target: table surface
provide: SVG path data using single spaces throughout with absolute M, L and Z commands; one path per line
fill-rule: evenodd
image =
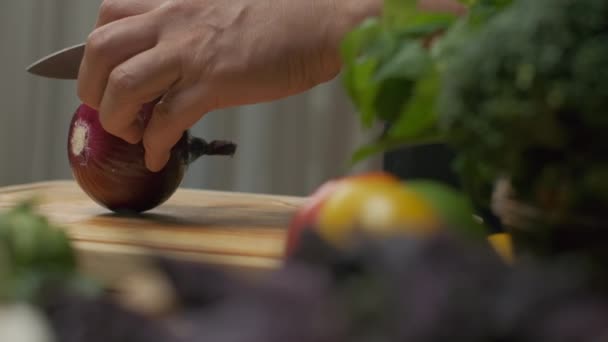
M 73 242 L 84 270 L 106 278 L 119 277 L 141 266 L 150 254 L 160 254 L 243 269 L 266 269 L 275 267 L 281 260 L 286 231 L 291 218 L 305 198 L 261 194 L 200 190 L 180 188 L 167 202 L 153 210 L 140 215 L 128 217 L 115 214 L 96 204 L 73 181 L 61 180 L 0 188 L 0 209 L 6 209 L 25 199 L 34 198 L 39 202 L 39 211 L 65 230 Z

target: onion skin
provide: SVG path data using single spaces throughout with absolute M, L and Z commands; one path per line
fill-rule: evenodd
M 187 130 L 172 150 L 170 159 L 164 168 L 158 172 L 149 171 L 145 164 L 145 150 L 142 143 L 131 144 L 105 131 L 100 123 L 97 110 L 83 104 L 78 107 L 70 123 L 67 146 L 69 163 L 71 167 L 73 176 L 83 191 L 98 204 L 114 212 L 121 213 L 139 213 L 153 209 L 168 200 L 181 184 L 188 165 L 203 155 L 233 155 L 237 146 L 229 142 L 219 141 L 208 143 L 201 139 L 192 138 Z M 153 102 L 142 107 L 139 118 L 146 124 L 152 112 Z

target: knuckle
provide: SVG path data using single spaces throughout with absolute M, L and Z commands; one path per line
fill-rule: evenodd
M 100 22 L 106 23 L 111 21 L 115 18 L 120 16 L 123 6 L 121 5 L 121 1 L 117 0 L 103 0 L 100 6 L 99 11 L 99 16 Z
M 188 8 L 192 8 L 191 0 L 171 0 L 173 1 L 168 1 L 163 4 L 162 9 L 164 15 L 171 16 L 180 16 L 185 13 L 189 13 Z
M 181 6 L 181 1 L 173 0 L 174 1 L 169 1 L 164 3 L 162 7 L 163 10 L 165 14 L 168 14 L 175 13 L 180 10 Z
M 87 55 L 97 57 L 103 56 L 106 52 L 106 46 L 108 46 L 109 40 L 109 36 L 103 28 L 98 28 L 89 34 L 87 38 L 86 43 Z
M 108 81 L 109 85 L 117 95 L 126 95 L 122 93 L 127 93 L 135 89 L 137 85 L 137 81 L 135 75 L 132 71 L 127 68 L 123 66 L 118 66 L 111 72 Z

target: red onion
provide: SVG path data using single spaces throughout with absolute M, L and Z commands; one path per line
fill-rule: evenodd
M 142 143 L 131 144 L 105 131 L 101 125 L 97 111 L 83 103 L 78 107 L 71 121 L 68 137 L 68 157 L 74 178 L 85 193 L 98 204 L 114 212 L 144 212 L 159 206 L 171 197 L 180 184 L 189 165 L 203 155 L 234 155 L 237 145 L 226 141 L 213 141 L 208 143 L 202 139 L 191 136 L 187 130 L 172 150 L 170 159 L 165 167 L 158 172 L 151 172 L 145 165 L 145 151 Z M 153 110 L 154 102 L 142 107 L 139 117 L 146 125 Z

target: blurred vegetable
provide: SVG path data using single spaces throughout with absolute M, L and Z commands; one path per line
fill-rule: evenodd
M 95 294 L 99 289 L 97 284 L 77 273 L 77 262 L 76 255 L 67 236 L 64 231 L 50 223 L 46 217 L 36 212 L 34 201 L 25 201 L 0 215 L 0 301 L 36 301 L 47 287 L 63 286 L 72 288 L 76 291 Z
M 427 201 L 398 182 L 363 182 L 344 183 L 336 188 L 319 211 L 318 230 L 321 236 L 328 241 L 337 245 L 345 243 L 357 230 L 366 231 L 375 236 L 388 236 L 396 234 L 405 234 L 419 236 L 427 236 L 439 230 L 441 225 L 440 219 L 434 209 Z
M 20 204 L 0 216 L 0 238 L 15 269 L 41 269 L 62 272 L 70 272 L 74 270 L 76 265 L 75 255 L 64 232 L 51 224 L 45 216 L 35 212 L 35 202 L 27 201 Z
M 494 249 L 501 257 L 507 263 L 511 264 L 515 261 L 515 257 L 514 253 L 512 240 L 510 234 L 506 233 L 494 233 L 487 237 L 489 242 Z
M 390 174 L 381 172 L 371 172 L 328 181 L 319 187 L 295 214 L 290 224 L 286 244 L 286 256 L 291 255 L 298 246 L 301 234 L 307 229 L 315 229 L 323 239 L 335 246 L 345 246 L 359 234 L 368 234 L 372 236 L 396 236 L 404 234 L 410 236 L 427 237 L 444 230 L 450 230 L 468 239 L 481 240 L 486 237 L 487 231 L 483 224 L 475 219 L 473 207 L 465 195 L 448 186 L 422 180 L 410 180 L 403 182 Z
M 442 130 L 448 139 L 458 150 L 458 169 L 465 178 L 472 195 L 487 202 L 492 186 L 497 179 L 504 177 L 510 181 L 518 199 L 528 202 L 543 211 L 557 217 L 564 217 L 573 213 L 585 215 L 604 212 L 608 201 L 608 160 L 605 156 L 608 146 L 604 135 L 608 127 L 608 118 L 605 114 L 608 102 L 608 4 L 605 0 L 520 0 L 504 10 L 451 54 L 445 69 L 438 106 Z
M 323 207 L 326 201 L 335 191 L 340 184 L 352 182 L 365 182 L 366 184 L 387 183 L 395 184 L 399 181 L 396 177 L 384 172 L 367 172 L 367 173 L 352 175 L 337 179 L 330 180 L 324 183 L 315 190 L 293 216 L 289 225 L 285 246 L 285 251 L 286 255 L 290 255 L 299 243 L 300 235 L 304 229 L 308 229 L 319 224 L 319 212 Z
M 418 8 L 418 0 L 386 0 L 384 13 L 381 17 L 368 19 L 347 35 L 342 44 L 342 56 L 344 60 L 344 85 L 359 112 L 361 122 L 364 127 L 370 127 L 377 123 L 390 125 L 390 129 L 376 140 L 360 148 L 353 156 L 353 162 L 357 162 L 373 154 L 405 145 L 432 143 L 446 139 L 438 126 L 437 98 L 440 93 L 446 61 L 454 51 L 466 42 L 472 34 L 482 29 L 487 22 L 509 4 L 511 0 L 494 0 L 462 1 L 468 5 L 466 14 L 424 11 Z

